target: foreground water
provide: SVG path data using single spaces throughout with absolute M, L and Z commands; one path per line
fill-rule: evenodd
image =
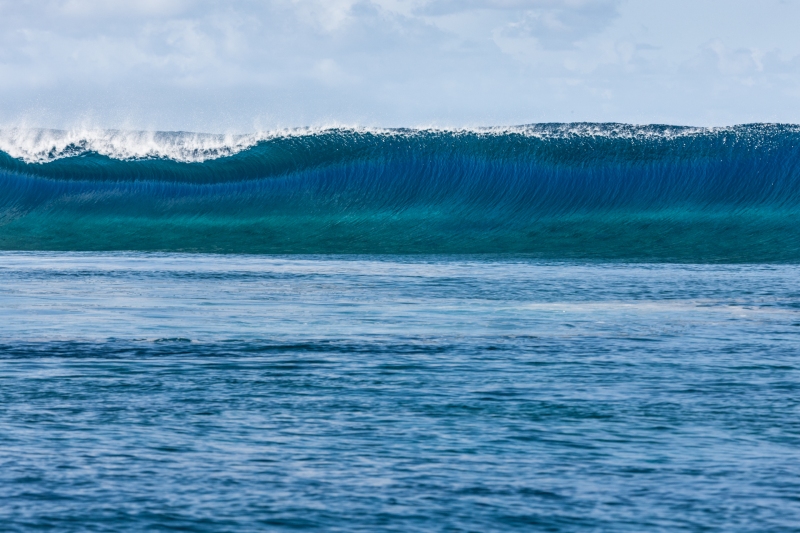
M 157 254 L 7 253 L 0 255 L 0 522 L 7 531 L 230 531 L 310 529 L 338 531 L 797 531 L 800 523 L 800 266 L 547 263 L 521 259 L 431 257 L 291 258 Z

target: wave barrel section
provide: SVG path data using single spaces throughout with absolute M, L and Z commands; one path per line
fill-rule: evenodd
M 480 130 L 386 130 L 330 129 L 255 136 L 222 136 L 179 133 L 92 132 L 82 135 L 50 130 L 0 131 L 0 250 L 126 250 L 271 254 L 503 254 L 559 259 L 701 262 L 800 262 L 800 126 L 762 124 L 710 129 L 610 124 L 556 124 Z

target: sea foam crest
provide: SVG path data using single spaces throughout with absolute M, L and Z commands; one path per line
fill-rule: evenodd
M 725 132 L 755 134 L 773 129 L 779 125 L 762 124 L 714 128 L 656 125 L 636 125 L 613 123 L 552 123 L 511 126 L 449 128 L 431 127 L 409 128 L 375 128 L 355 126 L 328 126 L 287 129 L 243 134 L 209 134 L 205 133 L 78 129 L 67 130 L 15 128 L 0 130 L 0 151 L 28 163 L 47 163 L 58 159 L 95 153 L 118 160 L 165 159 L 181 162 L 196 163 L 235 155 L 267 140 L 292 137 L 308 137 L 333 133 L 341 135 L 370 135 L 411 138 L 445 134 L 457 137 L 461 135 L 476 135 L 490 137 L 513 135 L 551 140 L 581 137 L 597 137 L 621 139 L 660 140 L 716 134 Z M 780 125 L 784 130 L 798 133 L 800 127 L 791 125 Z
M 178 132 L 101 129 L 75 129 L 67 130 L 32 128 L 16 128 L 0 129 L 0 151 L 28 163 L 45 163 L 64 158 L 96 153 L 117 160 L 166 159 L 180 162 L 197 163 L 235 155 L 254 146 L 261 141 L 280 138 L 311 136 L 333 132 L 407 135 L 411 132 L 420 132 L 425 130 L 386 129 L 345 126 L 320 126 L 255 132 L 244 134 L 214 134 L 190 132 Z
M 184 162 L 199 162 L 234 155 L 253 146 L 267 136 L 257 133 L 244 135 L 112 130 L 63 130 L 41 129 L 9 129 L 0 131 L 0 150 L 27 163 L 46 163 L 57 159 L 95 153 L 115 159 L 126 160 L 163 158 Z

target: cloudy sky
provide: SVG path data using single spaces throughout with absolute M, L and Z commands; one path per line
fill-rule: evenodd
M 800 0 L 401 0 L 243 0 L 230 2 L 203 0 L 0 0 L 0 126 L 107 127 L 207 131 L 247 131 L 286 127 L 331 125 L 396 126 L 479 126 L 561 121 L 604 121 L 713 125 L 763 121 L 800 123 Z

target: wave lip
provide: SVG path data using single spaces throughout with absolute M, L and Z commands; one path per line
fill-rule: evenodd
M 120 160 L 155 159 L 170 159 L 176 161 L 197 163 L 222 157 L 228 157 L 250 148 L 265 137 L 261 134 L 237 135 L 230 134 L 222 135 L 197 133 L 107 130 L 96 130 L 10 129 L 0 131 L 0 150 L 10 156 L 28 163 L 47 163 L 58 159 L 83 156 L 92 153 Z
M 396 130 L 338 128 L 261 133 L 235 136 L 160 132 L 8 130 L 0 134 L 0 250 L 146 250 L 257 253 L 471 253 L 531 254 L 543 257 L 690 261 L 800 261 L 800 127 L 762 124 L 713 129 L 615 124 L 542 124 L 507 128 Z
M 736 131 L 736 127 L 711 128 L 676 126 L 587 123 L 567 123 L 473 128 L 448 128 L 396 129 L 353 127 L 329 127 L 288 129 L 244 134 L 216 134 L 188 132 L 136 131 L 93 129 L 74 129 L 68 130 L 25 128 L 0 129 L 0 152 L 28 163 L 47 163 L 58 159 L 81 156 L 92 153 L 120 160 L 164 159 L 188 163 L 197 163 L 238 154 L 266 140 L 332 134 L 352 135 L 369 134 L 385 137 L 416 137 L 430 135 L 450 135 L 456 137 L 466 135 L 499 136 L 517 135 L 541 139 L 591 138 L 596 137 L 638 139 L 665 139 Z M 750 125 L 750 129 L 772 125 Z M 797 129 L 789 124 L 783 128 Z

